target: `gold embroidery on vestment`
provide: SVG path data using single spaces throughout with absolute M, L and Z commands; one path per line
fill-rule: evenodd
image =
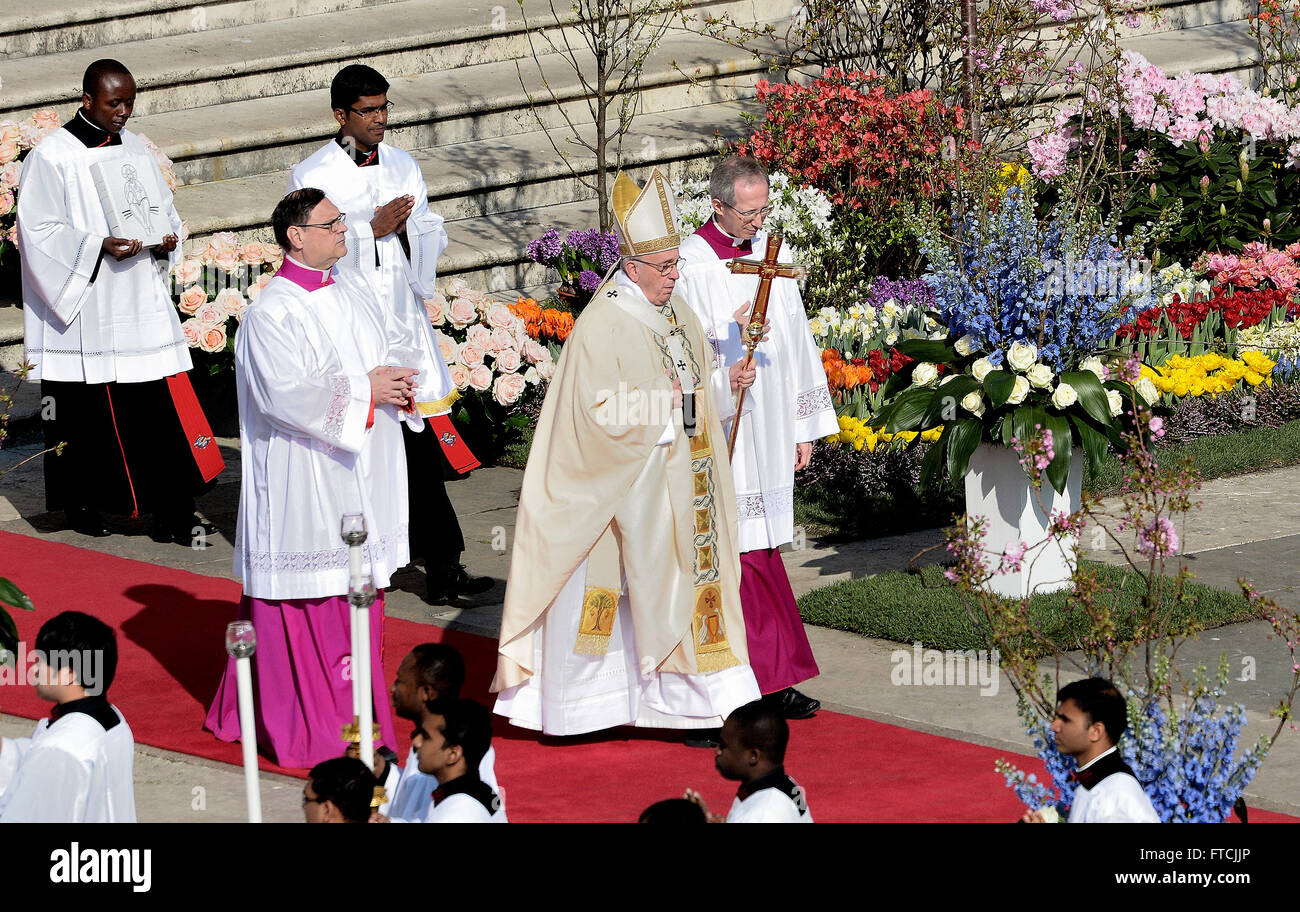
M 586 655 L 603 655 L 607 653 L 619 600 L 619 593 L 614 590 L 605 588 L 588 588 L 585 593 L 575 653 Z

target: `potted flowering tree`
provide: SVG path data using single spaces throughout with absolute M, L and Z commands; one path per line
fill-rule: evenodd
M 949 329 L 946 339 L 904 340 L 896 348 L 918 363 L 891 378 L 884 391 L 886 403 L 870 421 L 890 433 L 943 428 L 923 463 L 923 479 L 934 480 L 945 466 L 953 480 L 965 479 L 968 515 L 984 515 L 991 554 L 1014 542 L 1043 541 L 1050 519 L 1034 501 L 1023 461 L 1011 448 L 1041 434 L 1048 446 L 1034 456 L 1054 492 L 1050 511 L 1074 512 L 1079 503 L 1083 457 L 1097 467 L 1110 446 L 1121 446 L 1119 419 L 1131 390 L 1098 356 L 1145 290 L 1146 276 L 1125 251 L 1094 230 L 1055 214 L 1042 225 L 1035 219 L 1032 195 L 1014 186 L 984 212 L 953 216 L 951 237 L 932 225 L 913 223 L 929 266 L 924 278 L 935 291 L 935 317 Z M 1014 596 L 1066 586 L 1074 560 L 1071 548 L 1029 556 L 1023 573 L 995 576 L 989 583 Z

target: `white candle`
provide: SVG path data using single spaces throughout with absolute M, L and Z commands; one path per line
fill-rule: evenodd
M 251 660 L 247 657 L 236 658 L 237 687 L 243 766 L 244 764 L 248 818 L 249 823 L 262 823 L 262 816 L 258 774 L 255 721 L 251 674 Z

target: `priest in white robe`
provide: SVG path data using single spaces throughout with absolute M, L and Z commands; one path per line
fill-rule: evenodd
M 790 718 L 807 718 L 821 705 L 793 688 L 819 673 L 778 548 L 794 539 L 793 497 L 795 472 L 809 464 L 813 441 L 839 431 L 818 347 L 812 338 L 796 280 L 778 277 L 772 280 L 767 316 L 771 328 L 753 356 L 758 375 L 746 398 L 753 407 L 742 415 L 731 464 L 736 487 L 742 572 L 740 587 L 752 667 L 762 692 Z M 716 357 L 726 367 L 745 359 L 741 328 L 733 315 L 754 302 L 759 277 L 732 273 L 726 266 L 731 259 L 761 260 L 768 236 L 761 229 L 770 204 L 767 174 L 755 160 L 731 155 L 716 166 L 710 183 L 714 216 L 682 243 L 680 294 L 700 319 Z
M 115 632 L 96 617 L 72 610 L 57 615 L 42 625 L 34 645 L 39 654 L 36 689 L 39 697 L 55 703 L 49 717 L 40 720 L 30 738 L 4 738 L 0 751 L 0 822 L 89 823 L 136 822 L 133 780 L 134 744 L 132 731 L 119 710 L 107 701 L 107 692 L 116 672 L 117 654 Z
M 331 108 L 340 128 L 338 135 L 292 169 L 287 190 L 317 186 L 347 217 L 348 254 L 336 265 L 337 272 L 365 279 L 377 297 L 416 338 L 420 377 L 415 396 L 418 414 L 432 425 L 434 433 L 404 432 L 411 522 L 410 541 L 412 558 L 424 560 L 426 575 L 425 599 L 432 604 L 454 602 L 458 596 L 481 593 L 494 585 L 490 578 L 469 576 L 459 561 L 465 542 L 444 485 L 442 447 L 449 447 L 448 458 L 461 472 L 477 465 L 450 421 L 450 409 L 459 396 L 442 356 L 422 300 L 436 295 L 437 259 L 448 244 L 443 218 L 428 208 L 428 192 L 418 163 L 405 151 L 383 142 L 390 104 L 387 97 L 389 82 L 371 67 L 355 63 L 340 70 L 331 84 Z
M 341 752 L 340 728 L 352 720 L 348 548 L 340 539 L 340 520 L 345 513 L 362 513 L 368 530 L 362 564 L 380 595 L 371 609 L 371 690 L 384 745 L 397 746 L 382 680 L 382 590 L 389 586 L 391 573 L 408 562 L 406 488 L 399 481 L 406 473 L 400 423 L 423 427 L 410 399 L 415 382 L 413 339 L 359 278 L 333 274 L 333 266 L 346 252 L 343 216 L 319 189 L 309 188 L 288 194 L 272 215 L 277 239 L 286 252 L 284 264 L 245 315 L 236 342 L 236 377 L 240 408 L 242 475 L 233 572 L 245 585 L 240 617 L 252 620 L 259 639 L 253 669 L 259 745 L 281 766 L 308 768 Z M 207 717 L 207 727 L 225 741 L 240 737 L 233 657 Z
M 623 259 L 615 278 L 601 287 L 575 323 L 548 390 L 522 484 L 493 691 L 500 694 L 495 710 L 518 726 L 569 736 L 624 724 L 683 729 L 717 728 L 730 710 L 757 697 L 758 691 L 748 660 L 740 605 L 734 498 L 720 419 L 739 384 L 752 382 L 753 372 L 716 370 L 698 321 L 674 291 L 679 242 L 674 201 L 666 177 L 655 168 L 643 190 L 621 173 L 613 186 L 612 203 Z
M 155 539 L 191 544 L 195 524 L 206 534 L 215 530 L 195 516 L 194 497 L 207 489 L 225 465 L 187 376 L 192 362 L 166 280 L 180 253 L 181 218 L 151 152 L 137 136 L 124 128 L 135 103 L 136 86 L 128 70 L 115 60 L 98 60 L 85 71 L 81 106 L 62 128 L 49 133 L 23 160 L 17 207 L 18 246 L 21 259 L 25 358 L 34 366 L 27 379 L 40 380 L 46 447 L 66 443 L 62 452 L 45 457 L 45 485 L 48 510 L 65 510 L 68 526 L 86 535 L 108 535 L 101 513 L 153 514 Z M 140 239 L 112 236 L 91 166 L 107 165 L 153 169 L 162 197 L 152 202 L 167 231 L 160 245 L 146 249 Z

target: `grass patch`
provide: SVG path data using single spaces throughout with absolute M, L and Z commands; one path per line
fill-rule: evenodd
M 918 642 L 930 648 L 963 650 L 990 648 L 980 631 L 971 620 L 962 594 L 944 579 L 939 564 L 924 566 L 920 575 L 897 572 L 882 573 L 873 577 L 840 582 L 811 591 L 798 600 L 801 615 L 807 623 L 907 644 Z M 1245 597 L 1189 581 L 1184 588 L 1188 599 L 1175 613 L 1177 622 L 1205 629 L 1256 618 Z M 1081 612 L 1068 611 L 1066 590 L 1033 597 L 1028 605 L 1033 626 L 1064 650 L 1075 648 L 1088 622 Z M 1083 566 L 1096 572 L 1108 601 L 1117 593 L 1116 618 L 1120 638 L 1130 638 L 1145 587 L 1140 578 L 1129 569 L 1084 560 Z M 1174 580 L 1165 581 L 1172 591 Z
M 1294 421 L 1276 428 L 1261 427 L 1227 434 L 1204 437 L 1183 443 L 1157 447 L 1156 457 L 1160 465 L 1168 466 L 1190 457 L 1194 469 L 1203 480 L 1208 480 L 1293 465 L 1300 463 L 1300 421 Z M 1085 464 L 1084 486 L 1086 490 L 1104 496 L 1117 493 L 1122 481 L 1122 462 L 1113 454 L 1109 454 L 1099 472 L 1094 475 Z

